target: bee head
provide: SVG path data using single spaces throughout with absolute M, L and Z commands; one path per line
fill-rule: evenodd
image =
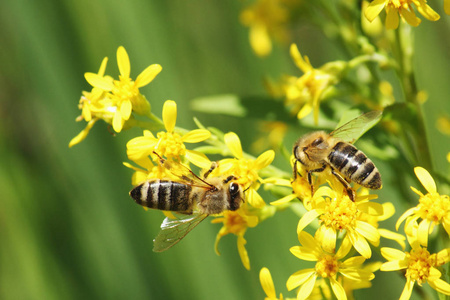
M 244 198 L 244 193 L 240 184 L 236 183 L 238 182 L 230 181 L 237 179 L 233 176 L 230 176 L 224 180 L 224 184 L 225 184 L 229 183 L 228 187 L 229 199 L 229 210 L 233 211 L 238 210 Z
M 322 131 L 310 133 L 300 138 L 294 145 L 293 152 L 295 159 L 305 166 L 308 167 L 312 166 L 323 159 L 324 150 L 328 148 L 327 138 L 327 134 Z

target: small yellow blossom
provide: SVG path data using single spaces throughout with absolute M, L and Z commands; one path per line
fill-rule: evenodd
M 382 215 L 382 208 L 380 204 L 368 201 L 372 196 L 357 196 L 355 201 L 351 201 L 347 195 L 341 194 L 325 186 L 318 189 L 315 193 L 312 200 L 312 205 L 313 209 L 307 212 L 299 221 L 297 231 L 298 233 L 302 232 L 305 227 L 317 218 L 320 220 L 320 226 L 316 233 L 316 237 L 322 241 L 322 247 L 329 252 L 334 252 L 336 244 L 337 234 L 342 231 L 346 231 L 344 240 L 348 239 L 357 251 L 366 258 L 370 258 L 372 253 L 367 240 L 375 246 L 379 245 L 380 234 L 376 228 L 365 220 L 364 214 L 377 215 Z
M 365 9 L 365 17 L 371 22 L 378 16 L 384 8 L 386 11 L 386 17 L 385 24 L 387 29 L 396 29 L 399 24 L 399 16 L 411 26 L 418 26 L 422 21 L 416 16 L 412 5 L 414 4 L 420 14 L 430 21 L 436 21 L 441 17 L 428 5 L 426 0 L 375 0 Z
M 235 133 L 231 132 L 224 135 L 225 145 L 228 147 L 231 153 L 235 158 L 219 160 L 219 166 L 213 171 L 212 176 L 234 175 L 237 179 L 237 182 L 246 188 L 246 198 L 253 207 L 260 208 L 266 204 L 257 191 L 262 180 L 257 172 L 268 166 L 272 163 L 275 154 L 273 150 L 268 150 L 255 159 L 249 158 L 245 158 L 243 152 L 239 137 Z
M 286 99 L 286 105 L 291 108 L 292 112 L 297 114 L 297 118 L 301 119 L 308 115 L 312 110 L 315 124 L 318 124 L 319 108 L 320 101 L 326 89 L 337 82 L 337 78 L 332 73 L 327 71 L 326 65 L 319 69 L 313 68 L 307 56 L 302 57 L 296 45 L 292 44 L 290 48 L 290 53 L 292 58 L 299 69 L 304 73 L 301 77 L 289 76 L 287 77 L 283 86 L 284 92 Z
M 219 256 L 218 246 L 220 239 L 224 236 L 231 233 L 237 235 L 237 246 L 240 257 L 243 264 L 246 269 L 250 271 L 250 262 L 247 251 L 245 248 L 246 241 L 244 237 L 247 228 L 255 227 L 258 223 L 258 217 L 250 214 L 245 204 L 235 211 L 224 211 L 222 216 L 218 217 L 211 222 L 214 223 L 223 223 L 223 226 L 220 230 L 216 238 L 215 247 L 215 251 Z
M 428 193 L 424 195 L 418 190 L 413 187 L 410 188 L 420 196 L 419 203 L 417 206 L 407 210 L 398 220 L 396 226 L 397 230 L 401 223 L 406 219 L 405 230 L 408 236 L 412 233 L 417 233 L 417 238 L 421 246 L 428 246 L 428 236 L 435 226 L 441 224 L 450 236 L 450 199 L 448 195 L 440 195 L 437 191 L 435 182 L 427 170 L 421 167 L 417 167 L 413 170 L 419 180 Z M 418 225 L 417 231 L 413 228 L 419 218 L 422 219 Z
M 245 9 L 241 14 L 240 18 L 243 25 L 250 27 L 249 37 L 251 46 L 256 55 L 263 57 L 269 55 L 272 50 L 272 43 L 271 39 L 275 38 L 282 41 L 286 40 L 287 33 L 286 24 L 289 18 L 289 10 L 282 4 L 280 0 L 257 0 L 254 4 Z
M 210 164 L 209 160 L 203 155 L 195 151 L 186 149 L 184 143 L 197 143 L 205 140 L 209 138 L 211 134 L 207 129 L 199 129 L 193 130 L 183 135 L 175 132 L 175 127 L 177 115 L 177 110 L 176 103 L 171 100 L 167 100 L 164 105 L 163 110 L 163 121 L 166 131 L 158 132 L 156 138 L 149 130 L 144 130 L 144 135 L 140 137 L 134 138 L 127 143 L 127 154 L 129 159 L 133 161 L 138 162 L 153 154 L 155 151 L 160 157 L 164 156 L 169 160 L 175 159 L 179 160 L 183 157 L 195 164 L 204 167 L 211 165 Z
M 380 269 L 382 271 L 388 271 L 405 270 L 406 283 L 400 298 L 402 300 L 410 299 L 414 284 L 417 283 L 420 287 L 424 283 L 428 282 L 431 287 L 440 293 L 447 295 L 450 295 L 450 284 L 441 279 L 441 272 L 436 268 L 446 263 L 450 260 L 450 247 L 432 255 L 427 249 L 420 246 L 418 242 L 411 245 L 412 249 L 410 252 L 405 252 L 395 249 L 385 247 L 381 249 L 381 254 L 389 261 L 384 263 L 383 263 Z
M 446 135 L 450 135 L 450 117 L 446 116 L 442 116 L 438 118 L 436 122 L 436 126 L 440 132 Z
M 111 102 L 108 110 L 113 114 L 112 123 L 113 129 L 117 132 L 121 131 L 126 121 L 130 119 L 132 111 L 136 112 L 137 114 L 144 115 L 150 112 L 150 104 L 146 99 L 139 91 L 140 88 L 150 83 L 159 73 L 162 69 L 160 65 L 156 64 L 151 65 L 145 69 L 142 73 L 138 75 L 135 82 L 130 77 L 130 63 L 128 55 L 124 47 L 120 46 L 117 51 L 117 61 L 120 73 L 119 80 L 112 81 L 98 74 L 90 73 L 85 74 L 86 80 L 94 87 L 102 90 L 108 93 L 108 97 Z
M 339 277 L 344 276 L 348 279 L 358 282 L 369 281 L 374 278 L 374 274 L 370 271 L 366 270 L 361 267 L 365 260 L 362 256 L 351 257 L 344 261 L 339 261 L 347 255 L 352 246 L 349 240 L 343 240 L 342 244 L 337 252 L 330 252 L 321 248 L 321 242 L 314 238 L 309 234 L 305 232 L 300 232 L 298 236 L 299 241 L 302 246 L 295 246 L 290 249 L 291 253 L 302 260 L 311 261 L 316 261 L 315 268 L 301 270 L 291 275 L 287 282 L 287 286 L 288 290 L 292 290 L 300 286 L 297 297 L 298 300 L 303 299 L 309 299 L 319 277 L 324 278 L 328 280 L 337 299 L 347 299 L 346 293 L 343 286 L 340 282 Z

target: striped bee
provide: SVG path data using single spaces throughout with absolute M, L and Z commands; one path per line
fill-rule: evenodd
M 152 179 L 144 182 L 131 190 L 130 195 L 135 201 L 138 204 L 149 208 L 175 212 L 182 214 L 173 219 L 166 218 L 161 225 L 161 230 L 155 239 L 153 251 L 160 252 L 167 250 L 177 243 L 210 214 L 218 214 L 226 210 L 234 211 L 238 209 L 244 199 L 244 193 L 241 185 L 235 182 L 236 178 L 233 176 L 223 177 L 214 177 L 208 178 L 208 176 L 217 165 L 213 163 L 210 170 L 205 173 L 202 180 L 186 167 L 180 164 L 175 169 L 161 157 L 159 162 L 181 179 L 178 181 L 167 179 Z M 179 169 L 188 169 L 182 175 L 178 175 Z
M 354 201 L 356 196 L 354 191 L 349 184 L 353 181 L 362 186 L 372 189 L 381 189 L 382 183 L 380 173 L 372 161 L 361 151 L 351 144 L 366 131 L 380 120 L 382 111 L 373 111 L 362 115 L 352 120 L 328 134 L 323 131 L 314 132 L 307 134 L 299 139 L 295 144 L 293 148 L 293 153 L 295 158 L 294 169 L 294 180 L 297 175 L 297 162 L 301 163 L 307 172 L 308 180 L 313 195 L 313 188 L 311 174 L 324 171 L 328 166 L 331 170 L 331 173 L 340 181 L 346 190 L 350 199 Z

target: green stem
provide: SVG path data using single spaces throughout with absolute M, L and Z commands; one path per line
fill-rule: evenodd
M 427 138 L 424 116 L 422 106 L 418 99 L 417 95 L 419 91 L 417 85 L 415 75 L 413 71 L 412 60 L 414 51 L 413 50 L 413 37 L 409 27 L 407 27 L 400 25 L 399 29 L 395 30 L 399 65 L 398 72 L 402 84 L 406 102 L 412 104 L 416 112 L 415 118 L 417 122 L 413 124 L 414 132 L 412 132 L 414 138 L 408 145 L 415 154 L 415 164 L 422 166 L 427 169 L 432 170 L 432 163 L 429 144 Z

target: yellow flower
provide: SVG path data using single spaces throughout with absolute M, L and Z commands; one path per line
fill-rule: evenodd
M 384 263 L 383 263 L 380 269 L 382 271 L 388 271 L 405 270 L 406 283 L 403 291 L 400 297 L 401 300 L 405 300 L 410 298 L 414 284 L 417 283 L 420 287 L 424 283 L 428 282 L 431 287 L 440 293 L 447 295 L 450 295 L 450 284 L 441 279 L 441 272 L 436 268 L 446 263 L 450 260 L 450 247 L 432 255 L 427 249 L 422 247 L 417 243 L 413 243 L 411 252 L 403 252 L 399 250 L 385 247 L 381 248 L 381 254 L 389 261 Z
M 435 182 L 428 171 L 421 167 L 415 167 L 414 171 L 417 177 L 428 193 L 424 195 L 412 186 L 411 189 L 420 196 L 419 203 L 417 206 L 407 210 L 398 220 L 396 226 L 397 230 L 402 222 L 406 219 L 405 231 L 409 236 L 412 233 L 417 233 L 417 239 L 421 245 L 426 247 L 428 243 L 428 235 L 433 229 L 435 225 L 441 224 L 450 236 L 450 199 L 448 195 L 440 195 L 437 191 Z M 419 218 L 422 219 L 418 225 L 417 231 L 413 228 Z
M 272 50 L 272 43 L 271 38 L 274 37 L 284 41 L 287 35 L 286 24 L 289 18 L 289 12 L 287 8 L 283 6 L 280 0 L 257 0 L 256 3 L 245 9 L 241 14 L 240 18 L 243 25 L 250 27 L 249 37 L 251 46 L 256 55 L 263 57 L 269 55 Z
M 210 162 L 205 156 L 198 152 L 186 149 L 184 143 L 197 143 L 205 140 L 209 138 L 211 134 L 208 130 L 202 129 L 193 130 L 183 135 L 180 134 L 174 131 L 177 117 L 177 107 L 175 102 L 171 100 L 167 100 L 164 105 L 163 110 L 163 121 L 166 131 L 158 132 L 156 138 L 149 130 L 144 130 L 144 135 L 140 137 L 134 138 L 127 143 L 127 154 L 129 159 L 138 162 L 147 157 L 153 155 L 154 152 L 161 156 L 165 156 L 169 160 L 175 159 L 179 160 L 184 157 L 193 163 L 204 167 L 212 165 Z
M 386 17 L 385 24 L 387 29 L 396 29 L 399 24 L 399 15 L 405 21 L 412 26 L 417 26 L 422 22 L 415 14 L 412 4 L 414 4 L 420 14 L 430 21 L 437 21 L 440 17 L 429 5 L 428 7 L 426 0 L 376 0 L 371 2 L 364 12 L 367 19 L 371 22 L 378 16 L 384 8 L 386 11 Z
M 298 233 L 302 232 L 305 227 L 317 218 L 320 220 L 320 226 L 316 233 L 316 237 L 322 242 L 322 246 L 327 252 L 335 252 L 337 233 L 345 230 L 345 236 L 344 240 L 349 240 L 356 250 L 367 259 L 371 257 L 371 250 L 367 240 L 375 246 L 379 245 L 380 234 L 376 228 L 364 220 L 364 214 L 377 215 L 382 215 L 382 208 L 380 204 L 368 201 L 372 196 L 357 196 L 354 202 L 350 200 L 348 196 L 336 192 L 328 187 L 321 187 L 315 193 L 312 202 L 313 209 L 307 212 L 299 221 L 297 231 Z
M 212 223 L 223 223 L 223 226 L 220 230 L 216 238 L 215 247 L 215 251 L 219 256 L 218 246 L 220 239 L 224 236 L 231 233 L 237 235 L 237 246 L 240 257 L 243 264 L 246 269 L 250 271 L 250 262 L 247 251 L 245 248 L 246 241 L 244 237 L 247 228 L 255 227 L 258 223 L 258 217 L 250 214 L 245 204 L 235 211 L 224 211 L 222 216 L 212 220 Z
M 112 123 L 113 129 L 117 132 L 121 131 L 126 121 L 130 119 L 132 111 L 136 112 L 137 114 L 144 115 L 150 112 L 150 104 L 146 99 L 139 91 L 140 88 L 150 83 L 159 73 L 162 69 L 161 65 L 155 64 L 151 65 L 138 75 L 135 82 L 130 77 L 130 63 L 128 55 L 124 47 L 120 46 L 117 51 L 117 60 L 120 73 L 119 80 L 112 81 L 98 74 L 90 73 L 85 74 L 86 80 L 94 87 L 102 90 L 108 92 L 108 97 L 110 100 L 109 106 L 105 108 L 113 114 Z
M 336 253 L 327 251 L 322 249 L 320 241 L 305 232 L 300 232 L 298 236 L 299 241 L 302 246 L 295 246 L 290 249 L 291 253 L 302 260 L 311 261 L 316 261 L 315 268 L 301 270 L 291 275 L 287 282 L 287 289 L 291 290 L 301 286 L 298 292 L 297 299 L 308 299 L 316 284 L 316 279 L 320 277 L 328 280 L 337 299 L 347 299 L 345 289 L 339 281 L 338 277 L 344 276 L 348 279 L 358 282 L 369 281 L 374 278 L 374 274 L 370 271 L 360 268 L 366 259 L 361 256 L 352 257 L 342 262 L 341 260 L 347 255 L 352 246 L 349 240 L 344 239 L 339 249 Z
M 301 119 L 308 115 L 312 110 L 313 112 L 315 124 L 318 124 L 319 106 L 321 98 L 328 87 L 333 84 L 337 83 L 337 78 L 329 72 L 327 70 L 327 65 L 326 65 L 320 69 L 313 68 L 307 56 L 302 57 L 296 45 L 292 44 L 290 48 L 290 53 L 292 58 L 297 66 L 305 74 L 300 77 L 291 76 L 287 77 L 286 81 L 283 87 L 287 106 L 291 107 L 293 112 L 297 114 L 297 118 Z
M 240 140 L 238 136 L 235 133 L 231 132 L 224 135 L 225 143 L 235 158 L 229 159 L 224 159 L 219 161 L 219 167 L 213 171 L 213 174 L 228 175 L 232 175 L 237 178 L 237 182 L 246 188 L 246 198 L 253 207 L 260 208 L 266 204 L 257 191 L 262 180 L 259 176 L 258 171 L 270 165 L 273 160 L 275 155 L 273 150 L 268 150 L 255 159 L 248 158 L 244 158 Z
M 280 292 L 280 297 L 278 298 L 277 299 L 274 284 L 269 270 L 265 267 L 263 267 L 260 272 L 259 276 L 261 284 L 262 287 L 267 296 L 264 300 L 283 300 L 283 296 Z

